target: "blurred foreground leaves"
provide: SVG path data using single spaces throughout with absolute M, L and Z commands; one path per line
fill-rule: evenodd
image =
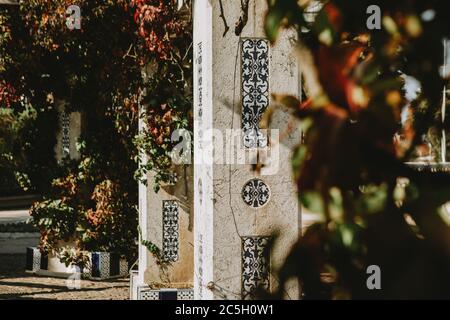
M 440 71 L 444 60 L 443 40 L 450 36 L 450 29 L 444 8 L 445 1 L 325 1 L 269 0 L 265 28 L 268 39 L 275 41 L 282 28 L 295 28 L 298 32 L 298 56 L 308 98 L 301 103 L 295 97 L 275 96 L 274 100 L 287 106 L 301 121 L 305 139 L 294 152 L 293 167 L 297 180 L 300 200 L 305 209 L 320 216 L 322 221 L 310 226 L 292 250 L 281 271 L 278 297 L 282 297 L 284 284 L 292 277 L 299 278 L 305 299 L 424 298 L 450 298 L 450 232 L 448 216 L 443 205 L 450 200 L 450 177 L 445 163 L 435 170 L 436 157 L 419 171 L 405 163 L 420 157 L 423 149 L 423 137 L 433 128 L 439 132 L 449 126 L 442 115 L 443 89 L 448 83 L 448 75 L 441 76 Z M 382 29 L 370 31 L 366 25 L 366 8 L 374 4 L 379 5 L 382 13 Z M 381 269 L 381 290 L 368 290 L 366 268 L 371 265 L 378 265 Z M 412 102 L 405 98 L 405 76 L 414 77 L 420 84 L 420 92 Z M 402 114 L 410 115 L 406 121 Z M 440 154 L 440 160 L 448 155 Z

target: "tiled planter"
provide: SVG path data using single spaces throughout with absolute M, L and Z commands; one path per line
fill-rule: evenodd
M 151 289 L 146 286 L 137 287 L 138 291 L 137 300 L 194 300 L 194 293 L 193 289 L 161 289 L 157 290 Z
M 146 284 L 139 284 L 138 275 L 138 271 L 133 269 L 130 273 L 130 300 L 194 300 L 194 291 L 192 288 L 176 289 L 152 289 Z
M 82 268 L 73 265 L 68 267 L 66 267 L 64 263 L 60 262 L 58 258 L 54 256 L 48 256 L 42 255 L 38 248 L 32 247 L 28 247 L 26 255 L 26 272 L 33 273 L 40 275 L 63 277 L 68 277 L 74 274 L 79 273 L 82 278 L 94 280 L 103 280 L 127 276 L 129 268 L 127 261 L 116 254 L 105 252 L 92 252 L 88 253 L 90 263 L 86 267 Z

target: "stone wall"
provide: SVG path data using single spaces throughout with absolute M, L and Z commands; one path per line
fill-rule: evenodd
M 161 261 L 154 255 L 147 250 L 147 266 L 144 277 L 144 282 L 152 288 L 189 288 L 193 286 L 193 236 L 194 220 L 192 207 L 193 191 L 192 177 L 193 173 L 192 166 L 180 166 L 175 169 L 179 179 L 177 183 L 173 185 L 163 185 L 157 194 L 152 188 L 153 182 L 153 173 L 148 174 L 147 205 L 147 240 L 153 243 L 161 250 L 163 261 Z

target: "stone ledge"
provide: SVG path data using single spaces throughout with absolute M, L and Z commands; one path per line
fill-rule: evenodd
M 15 208 L 23 208 L 31 206 L 34 202 L 41 200 L 41 196 L 37 195 L 19 195 L 21 196 L 16 196 L 0 197 L 0 208 L 4 209 Z

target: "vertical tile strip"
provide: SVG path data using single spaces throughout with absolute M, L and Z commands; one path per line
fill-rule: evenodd
M 179 257 L 179 229 L 178 216 L 179 214 L 178 209 L 178 205 L 177 201 L 172 200 L 163 201 L 163 254 L 165 261 L 170 262 L 174 262 L 178 261 Z
M 242 87 L 242 128 L 244 136 L 244 147 L 249 148 L 265 147 L 267 144 L 267 137 L 260 131 L 259 122 L 263 113 L 267 109 L 269 102 L 269 44 L 267 40 L 263 39 L 245 39 L 242 43 L 241 51 L 242 67 L 241 73 Z
M 100 252 L 100 278 L 102 279 L 106 279 L 110 277 L 110 253 L 104 252 Z
M 270 290 L 270 280 L 269 276 L 270 272 L 270 254 L 268 246 L 270 238 L 261 236 L 242 237 L 242 299 L 249 300 L 257 298 L 255 295 L 258 289 Z
M 197 74 L 198 105 L 198 118 L 200 122 L 201 122 L 203 111 L 203 61 L 202 42 L 199 42 L 197 46 L 198 51 L 197 54 L 197 65 L 198 71 L 197 69 L 198 76 Z
M 129 265 L 127 259 L 121 257 L 119 267 L 119 272 L 120 276 L 127 276 L 129 273 Z
M 201 41 L 197 45 L 197 91 L 197 112 L 196 116 L 197 124 L 196 124 L 198 135 L 198 143 L 200 148 L 202 148 L 203 130 L 203 118 L 204 98 L 203 100 L 204 91 L 203 86 L 204 88 L 203 67 L 203 45 Z
M 194 298 L 194 291 L 190 289 L 178 289 L 177 292 L 177 300 L 193 300 Z
M 34 247 L 27 247 L 26 250 L 26 269 L 27 271 L 36 272 L 40 270 L 41 268 L 41 255 L 40 250 Z
M 267 204 L 270 198 L 270 190 L 267 184 L 262 181 L 263 180 L 257 179 L 250 179 L 244 186 L 242 190 L 242 197 L 244 202 L 249 206 L 255 209 L 262 207 Z
M 62 150 L 62 156 L 63 158 L 70 155 L 70 114 L 67 112 L 63 111 L 61 115 L 61 124 L 62 136 L 61 140 Z

